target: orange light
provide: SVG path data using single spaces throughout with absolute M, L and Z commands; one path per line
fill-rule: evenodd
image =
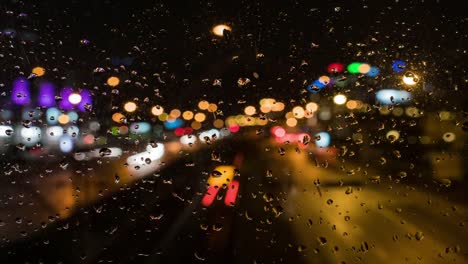
M 58 122 L 63 125 L 69 123 L 70 119 L 68 115 L 64 114 L 61 114 L 58 118 Z
M 231 27 L 227 25 L 223 24 L 219 24 L 221 25 L 215 25 L 217 26 L 213 27 L 212 31 L 215 35 L 220 37 L 224 36 L 224 30 L 226 30 L 231 31 Z
M 295 106 L 297 107 L 294 107 L 292 111 L 294 116 L 294 117 L 299 119 L 303 118 L 305 113 L 304 109 L 300 106 Z
M 122 114 L 118 112 L 116 114 L 115 112 L 112 116 L 112 120 L 117 123 L 121 123 L 124 118 L 125 120 L 125 116 Z
M 198 108 L 202 110 L 207 110 L 209 106 L 209 102 L 205 100 L 203 100 L 198 103 Z
M 293 118 L 289 118 L 286 120 L 286 124 L 290 127 L 294 127 L 296 126 L 298 122 L 297 123 L 297 119 Z
M 107 83 L 109 86 L 114 87 L 118 85 L 119 85 L 120 81 L 118 77 L 113 76 L 111 77 L 110 77 L 107 79 Z
M 365 74 L 369 72 L 371 68 L 369 64 L 366 64 L 364 63 L 360 65 L 358 69 L 358 70 L 361 74 Z
M 209 103 L 208 110 L 210 112 L 215 112 L 217 109 L 217 105 L 213 103 L 211 103 L 210 105 Z
M 199 130 L 201 127 L 201 123 L 196 121 L 193 121 L 191 124 L 192 129 L 197 130 Z
M 284 103 L 280 102 L 274 102 L 276 103 L 272 104 L 272 111 L 277 112 L 283 111 L 285 107 Z
M 218 129 L 223 127 L 224 125 L 224 121 L 220 119 L 215 119 L 217 120 L 214 120 L 213 125 L 215 128 L 219 128 Z
M 183 119 L 187 120 L 191 120 L 194 116 L 194 115 L 192 111 L 184 111 L 182 115 Z
M 307 111 L 312 112 L 316 112 L 318 109 L 318 104 L 314 103 L 315 102 L 311 102 L 307 104 L 305 108 L 306 108 Z
M 171 118 L 175 119 L 179 117 L 180 117 L 181 113 L 182 112 L 178 109 L 173 109 L 169 114 Z
M 207 116 L 203 113 L 196 113 L 194 117 L 195 121 L 200 122 L 201 122 L 205 121 L 206 117 Z
M 45 69 L 43 67 L 37 66 L 39 67 L 36 67 L 32 69 L 32 73 L 39 77 L 43 76 L 45 73 Z

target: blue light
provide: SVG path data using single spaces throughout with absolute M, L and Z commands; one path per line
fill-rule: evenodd
M 404 71 L 406 67 L 406 63 L 403 61 L 402 61 L 396 60 L 398 61 L 394 61 L 392 65 L 393 70 L 398 73 Z
M 328 147 L 330 144 L 331 138 L 329 133 L 325 132 L 321 132 L 316 134 L 315 135 L 316 140 L 315 143 L 317 147 Z
M 374 67 L 372 66 L 369 71 L 370 72 L 366 73 L 366 76 L 370 77 L 374 77 L 379 76 L 377 75 L 381 72 L 380 71 L 377 67 Z
M 326 85 L 322 83 L 318 80 L 317 80 L 312 83 L 308 85 L 307 90 L 312 93 L 316 93 L 318 92 L 326 86 Z
M 54 108 L 51 108 L 47 109 L 46 113 L 47 123 L 51 125 L 54 125 L 58 123 L 58 117 L 60 116 L 61 112 L 59 109 L 52 107 Z
M 169 120 L 165 122 L 164 123 L 164 127 L 169 130 L 172 130 L 182 126 L 183 124 L 182 120 L 178 118 L 177 119 Z
M 151 125 L 147 122 L 135 122 L 137 123 L 132 123 L 130 126 L 130 132 L 134 134 L 143 134 L 149 132 L 151 129 Z
M 407 91 L 402 90 L 388 89 L 384 89 L 376 92 L 376 98 L 378 102 L 385 105 L 389 105 L 397 103 L 402 103 L 409 102 L 411 99 L 411 93 Z

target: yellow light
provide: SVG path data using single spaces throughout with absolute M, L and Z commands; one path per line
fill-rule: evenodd
M 406 73 L 405 73 L 402 79 L 404 84 L 412 86 L 413 85 L 417 84 L 419 81 L 419 77 L 413 73 L 412 72 L 408 72 Z
M 32 73 L 39 77 L 43 76 L 45 73 L 45 69 L 42 67 L 38 67 L 40 66 L 36 67 L 32 69 Z
M 277 112 L 283 111 L 285 107 L 284 103 L 280 102 L 276 102 L 274 103 L 273 103 L 271 107 L 272 111 Z
M 389 140 L 393 142 L 394 141 L 398 140 L 400 136 L 400 133 L 396 130 L 391 130 L 387 132 L 386 137 Z
M 186 120 L 190 120 L 192 119 L 194 115 L 192 111 L 184 111 L 182 115 L 183 119 Z
M 264 98 L 260 100 L 260 105 L 262 106 L 266 106 L 271 108 L 276 101 L 275 99 L 269 98 Z
M 201 123 L 196 121 L 193 121 L 191 124 L 192 129 L 197 130 L 201 128 Z
M 294 107 L 292 111 L 294 116 L 294 117 L 299 119 L 303 118 L 305 113 L 304 114 L 304 110 L 301 106 L 297 106 L 295 107 Z
M 237 124 L 234 116 L 228 116 L 230 117 L 226 118 L 225 123 L 227 126 L 231 126 Z
M 170 118 L 175 119 L 179 117 L 180 117 L 181 113 L 182 112 L 178 109 L 174 109 L 172 110 L 171 110 L 169 114 L 170 116 Z
M 307 111 L 312 113 L 317 111 L 318 109 L 318 104 L 314 103 L 315 102 L 311 102 L 307 104 L 306 104 L 305 108 Z
M 202 110 L 204 110 L 208 109 L 209 105 L 209 102 L 205 100 L 203 100 L 198 103 L 198 108 Z
M 288 112 L 285 114 L 285 118 L 287 119 L 290 118 L 294 118 L 294 114 L 292 112 Z
M 286 121 L 286 125 L 290 127 L 295 127 L 297 124 L 297 119 L 293 118 L 288 118 Z
M 119 78 L 114 76 L 110 77 L 107 80 L 107 84 L 112 87 L 113 87 L 117 86 L 120 82 Z
M 268 121 L 268 119 L 266 118 L 256 118 L 256 125 L 263 126 L 267 125 Z
M 217 105 L 213 103 L 210 103 L 207 110 L 210 112 L 215 112 L 217 109 Z
M 256 112 L 256 110 L 254 106 L 247 106 L 246 108 L 245 106 L 244 112 L 246 115 L 250 115 L 250 116 L 255 114 Z
M 122 114 L 118 112 L 116 114 L 115 112 L 112 116 L 112 120 L 117 123 L 121 123 L 124 118 L 125 120 L 125 116 Z
M 197 113 L 197 115 L 196 113 L 194 117 L 195 121 L 202 123 L 201 122 L 205 121 L 206 117 L 207 116 L 203 113 Z
M 125 102 L 124 109 L 125 111 L 129 112 L 133 112 L 137 109 L 137 105 L 133 102 L 127 102 L 126 104 Z
M 64 114 L 61 114 L 58 118 L 58 122 L 63 125 L 69 123 L 70 119 L 68 115 Z
M 82 99 L 81 95 L 77 93 L 73 93 L 69 95 L 68 100 L 70 103 L 75 105 L 80 103 Z
M 158 116 L 162 114 L 163 112 L 164 114 L 164 108 L 160 106 L 154 106 L 153 108 L 152 106 L 151 112 L 153 115 Z
M 221 25 L 215 25 L 217 26 L 213 27 L 212 32 L 217 36 L 222 37 L 223 35 L 223 31 L 226 30 L 231 31 L 231 27 L 227 25 L 223 24 L 219 24 Z
M 338 105 L 342 105 L 346 103 L 347 99 L 345 95 L 340 94 L 336 95 L 333 99 L 334 103 Z
M 444 141 L 448 143 L 452 142 L 456 140 L 456 135 L 454 133 L 450 132 L 446 132 L 442 137 Z
M 213 125 L 214 127 L 219 129 L 223 127 L 224 125 L 224 121 L 220 119 L 216 119 L 215 121 L 214 119 Z
M 159 115 L 158 118 L 159 120 L 163 122 L 167 120 L 168 120 L 169 117 L 167 113 L 163 113 Z

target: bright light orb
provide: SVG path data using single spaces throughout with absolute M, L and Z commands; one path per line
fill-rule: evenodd
M 125 102 L 124 109 L 125 111 L 129 112 L 133 112 L 137 109 L 137 105 L 133 102 L 127 102 L 126 104 Z
M 76 105 L 80 103 L 82 99 L 81 95 L 77 93 L 73 93 L 69 95 L 68 100 L 71 104 Z
M 224 24 L 219 24 L 221 25 L 216 25 L 212 30 L 213 34 L 217 35 L 215 36 L 223 37 L 224 35 L 224 30 L 230 31 L 233 29 L 229 26 Z
M 402 79 L 404 84 L 412 86 L 412 85 L 416 85 L 419 81 L 419 77 L 413 73 L 412 72 L 408 72 L 406 73 L 405 73 Z
M 347 97 L 345 95 L 339 94 L 337 95 L 333 98 L 334 103 L 338 105 L 342 105 L 346 103 L 347 99 Z

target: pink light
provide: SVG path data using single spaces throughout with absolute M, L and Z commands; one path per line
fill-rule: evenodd
M 225 205 L 228 206 L 234 206 L 236 201 L 238 191 L 239 187 L 239 182 L 237 181 L 233 181 L 233 182 L 229 184 L 225 197 Z
M 213 202 L 216 196 L 219 191 L 219 188 L 211 187 L 209 187 L 202 200 L 202 205 L 206 207 L 209 207 Z
M 240 126 L 236 124 L 235 125 L 231 125 L 229 126 L 229 130 L 230 132 L 235 133 L 239 131 L 240 130 Z

